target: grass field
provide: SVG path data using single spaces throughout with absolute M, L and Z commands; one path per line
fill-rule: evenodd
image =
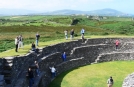
M 75 37 L 81 36 L 80 35 L 80 31 L 83 27 L 85 30 L 85 35 L 89 36 L 94 35 L 100 36 L 111 35 L 124 35 L 133 36 L 134 34 L 134 21 L 132 21 L 130 17 L 106 17 L 107 19 L 96 20 L 92 20 L 88 18 L 85 16 L 79 16 L 81 15 L 75 16 L 62 16 L 54 15 L 56 16 L 42 15 L 27 15 L 23 16 L 10 16 L 0 17 L 0 52 L 14 48 L 14 38 L 15 38 L 21 34 L 23 36 L 24 40 L 24 44 L 31 44 L 34 40 L 35 42 L 35 35 L 38 31 L 41 36 L 40 41 L 43 42 L 49 41 L 57 39 L 61 39 L 64 38 L 64 31 L 67 30 L 68 30 L 68 34 L 70 34 L 70 30 L 73 29 L 74 29 L 75 33 Z M 78 22 L 73 25 L 70 25 L 75 21 Z
M 6 51 L 2 52 L 0 52 L 0 56 L 1 58 L 4 57 L 13 56 L 24 55 L 28 53 L 30 51 L 31 47 L 31 43 L 35 41 L 35 39 L 29 39 L 32 41 L 26 43 L 30 43 L 25 45 L 24 46 L 23 50 L 21 47 L 16 54 L 15 49 L 13 42 L 10 44 L 13 45 L 13 47 Z M 54 38 L 50 40 L 49 41 L 49 37 L 48 40 L 46 37 L 44 41 L 44 37 L 43 39 L 42 37 L 43 40 L 39 41 L 39 46 L 36 48 L 43 48 L 43 47 L 55 44 L 60 43 L 71 41 L 70 39 L 66 40 L 65 40 L 64 36 L 60 38 L 62 38 L 63 39 Z M 88 39 L 97 38 L 134 38 L 134 36 L 120 35 L 104 35 L 106 36 L 102 35 L 104 36 L 100 35 L 102 36 L 98 35 L 86 35 L 85 38 L 90 38 Z M 74 40 L 77 40 L 81 38 L 79 35 L 78 37 L 74 37 Z
M 70 70 L 63 73 L 56 77 L 49 86 L 50 87 L 107 87 L 107 83 L 106 85 L 107 79 L 111 76 L 112 76 L 114 80 L 114 84 L 113 87 L 122 87 L 123 80 L 124 80 L 126 76 L 127 78 L 127 75 L 132 73 L 134 70 L 133 71 L 134 61 L 117 61 L 113 62 L 109 62 L 101 63 L 90 65 L 85 66 Z

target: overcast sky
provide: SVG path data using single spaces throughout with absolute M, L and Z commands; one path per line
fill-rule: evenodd
M 59 10 L 68 9 L 77 10 L 88 11 L 100 9 L 109 8 L 113 9 L 126 13 L 134 14 L 134 0 L 0 0 L 0 10 L 1 8 L 16 9 L 24 9 L 38 11 L 43 12 Z

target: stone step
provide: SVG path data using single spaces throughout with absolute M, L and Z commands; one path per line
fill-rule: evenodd
M 4 75 L 4 77 L 11 77 L 11 74 L 6 74 L 8 75 Z
M 5 83 L 7 84 L 11 84 L 11 80 L 7 79 L 7 81 L 5 78 Z
M 95 62 L 90 63 L 92 64 L 97 64 L 96 60 Z
M 11 71 L 9 70 L 4 70 L 2 73 L 3 76 L 4 74 L 4 77 L 9 76 L 11 76 Z
M 12 63 L 14 61 L 12 60 L 6 60 L 6 63 Z
M 33 86 L 34 87 L 38 87 L 40 81 L 42 76 L 46 73 L 45 72 L 41 72 L 40 75 L 35 77 L 35 82 Z
M 14 64 L 12 63 L 6 63 L 5 66 L 12 66 Z
M 1 73 L 11 73 L 11 71 L 9 70 L 5 70 Z
M 3 69 L 6 70 L 12 70 L 12 67 L 8 66 L 4 66 Z
M 4 77 L 5 80 L 11 80 L 11 77 Z
M 6 77 L 4 78 L 5 80 L 6 85 L 7 84 L 11 84 L 11 77 Z
M 4 87 L 12 87 L 11 84 L 8 84 Z
M 6 60 L 10 59 L 13 60 L 15 58 L 13 57 L 5 57 Z

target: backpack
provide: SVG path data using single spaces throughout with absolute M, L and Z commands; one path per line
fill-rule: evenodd
M 108 82 L 113 84 L 113 79 L 111 78 L 109 81 L 111 82 Z

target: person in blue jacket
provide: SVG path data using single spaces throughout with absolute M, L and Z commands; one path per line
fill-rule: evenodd
M 65 51 L 62 55 L 63 62 L 64 61 L 66 61 L 66 53 Z

